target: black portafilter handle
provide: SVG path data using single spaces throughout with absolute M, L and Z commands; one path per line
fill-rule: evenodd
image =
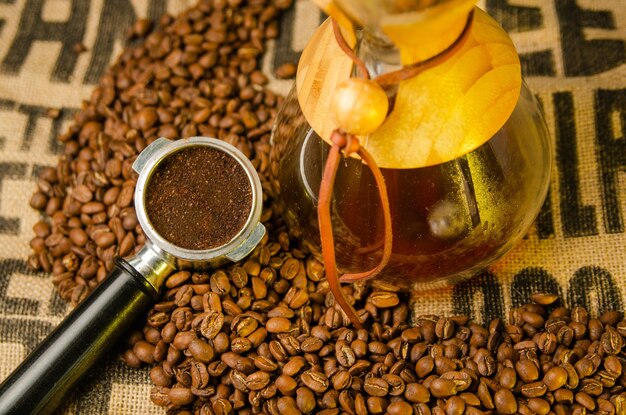
M 56 327 L 0 386 L 0 415 L 50 414 L 62 403 L 64 395 L 70 390 L 103 354 L 110 350 L 123 333 L 128 331 L 137 316 L 143 314 L 156 299 L 158 294 L 154 287 L 124 259 L 117 258 L 113 269 L 105 280 Z

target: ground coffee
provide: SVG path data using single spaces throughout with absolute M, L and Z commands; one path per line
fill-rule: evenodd
M 194 146 L 185 148 L 169 156 L 159 163 L 147 184 L 145 201 L 148 217 L 158 233 L 173 244 L 186 249 L 203 250 L 221 246 L 233 239 L 244 226 L 249 216 L 252 204 L 252 191 L 249 179 L 243 168 L 236 160 L 220 150 L 205 146 Z

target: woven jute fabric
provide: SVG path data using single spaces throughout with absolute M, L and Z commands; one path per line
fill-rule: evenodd
M 496 265 L 472 280 L 449 288 L 413 295 L 413 306 L 417 313 L 468 313 L 479 321 L 504 315 L 509 308 L 523 303 L 535 291 L 557 292 L 566 306 L 584 305 L 595 313 L 608 309 L 623 310 L 626 299 L 626 136 L 626 8 L 623 0 L 486 0 L 478 4 L 496 18 L 510 34 L 521 56 L 526 83 L 542 104 L 553 141 L 553 171 L 549 196 L 539 217 L 527 237 Z M 164 12 L 177 13 L 194 3 L 188 0 L 0 0 L 0 379 L 4 379 L 70 309 L 58 297 L 48 275 L 31 271 L 26 264 L 33 225 L 40 217 L 27 205 L 42 166 L 54 166 L 62 147 L 55 137 L 66 129 L 83 100 L 123 47 L 126 30 L 137 17 L 158 17 Z M 161 414 L 165 411 L 151 403 L 148 369 L 128 369 L 114 352 L 96 366 L 69 399 L 60 414 Z M 301 0 L 282 18 L 280 38 L 270 44 L 262 64 L 275 92 L 286 94 L 292 81 L 273 79 L 273 70 L 284 62 L 296 62 L 305 44 L 323 17 L 312 2 Z M 61 109 L 60 118 L 49 118 L 49 108 Z M 74 45 L 83 44 L 87 50 L 79 54 Z

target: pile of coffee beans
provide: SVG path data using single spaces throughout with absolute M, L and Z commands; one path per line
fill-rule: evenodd
M 73 125 L 59 138 L 66 145 L 57 167 L 44 169 L 38 181 L 38 189 L 29 202 L 32 207 L 43 212 L 46 218 L 34 226 L 35 237 L 30 244 L 33 250 L 28 263 L 34 268 L 51 272 L 61 297 L 76 304 L 111 271 L 115 254 L 123 257 L 133 254 L 143 245 L 145 238 L 137 220 L 133 204 L 136 176 L 131 167 L 138 153 L 160 136 L 175 139 L 200 135 L 219 138 L 235 146 L 250 158 L 260 174 L 265 191 L 269 192 L 267 176 L 269 153 L 269 137 L 277 109 L 282 99 L 266 88 L 268 80 L 258 67 L 265 47 L 264 41 L 278 36 L 280 11 L 291 6 L 292 0 L 206 0 L 175 18 L 165 14 L 160 20 L 160 29 L 150 32 L 153 24 L 142 19 L 133 26 L 131 37 L 143 37 L 136 46 L 128 47 L 95 88 L 90 99 L 75 116 Z
M 497 319 L 484 326 L 470 322 L 468 316 L 419 316 L 410 324 L 406 296 L 383 282 L 374 282 L 369 286 L 355 285 L 344 288 L 367 328 L 356 330 L 333 300 L 319 262 L 291 245 L 286 232 L 266 238 L 245 262 L 207 274 L 182 271 L 170 276 L 163 301 L 153 307 L 143 331 L 131 335 L 131 347 L 123 356 L 129 365 L 154 364 L 149 374 L 155 385 L 150 396 L 154 402 L 177 414 L 352 414 L 422 415 L 427 414 L 626 414 L 626 379 L 623 349 L 626 323 L 619 312 L 609 311 L 594 319 L 582 307 L 568 309 L 554 305 L 558 296 L 547 294 L 533 295 L 533 302 L 511 311 L 508 322 Z
M 132 28 L 131 37 L 140 38 L 138 45 L 127 48 L 76 116 L 74 125 L 61 138 L 66 147 L 57 167 L 44 170 L 30 204 L 45 213 L 45 219 L 35 224 L 30 265 L 51 272 L 62 297 L 77 303 L 108 274 L 114 255 L 127 256 L 138 250 L 145 241 L 133 208 L 133 193 L 136 179 L 130 167 L 139 152 L 159 136 L 178 138 L 199 135 L 218 137 L 234 145 L 250 157 L 261 176 L 266 196 L 263 218 L 269 233 L 246 260 L 208 272 L 178 271 L 169 277 L 161 301 L 150 310 L 144 329 L 132 333 L 123 357 L 130 366 L 151 365 L 152 401 L 176 415 L 271 414 L 387 414 L 391 415 L 418 414 L 626 414 L 626 374 L 623 348 L 626 324 L 620 312 L 608 311 L 594 319 L 582 308 L 565 309 L 551 293 L 534 295 L 531 303 L 511 311 L 507 321 L 493 320 L 486 326 L 471 322 L 467 316 L 410 316 L 407 295 L 382 281 L 343 287 L 367 328 L 355 330 L 330 295 L 322 264 L 300 248 L 300 241 L 291 239 L 274 208 L 267 176 L 270 130 L 281 98 L 264 88 L 267 79 L 257 67 L 265 39 L 277 37 L 279 11 L 290 6 L 291 0 L 206 0 L 176 18 L 164 15 L 154 33 L 150 22 L 141 20 Z M 293 76 L 293 65 L 280 69 L 278 77 Z

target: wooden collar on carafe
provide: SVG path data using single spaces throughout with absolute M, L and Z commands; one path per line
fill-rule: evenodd
M 384 178 L 374 159 L 365 148 L 361 146 L 357 137 L 361 133 L 351 132 L 350 117 L 362 121 L 362 117 L 358 117 L 358 98 L 354 99 L 353 108 L 345 108 L 345 99 L 337 96 L 342 88 L 341 84 L 333 101 L 341 101 L 332 106 L 335 118 L 342 118 L 342 122 L 337 122 L 338 128 L 332 132 L 331 147 L 324 167 L 318 199 L 318 219 L 323 259 L 327 281 L 336 301 L 356 328 L 362 328 L 361 320 L 341 289 L 340 282 L 352 282 L 374 278 L 380 273 L 387 264 L 391 256 L 393 235 L 392 230 L 390 207 Z M 383 213 L 384 231 L 382 244 L 383 250 L 379 264 L 371 270 L 359 273 L 338 276 L 331 217 L 331 202 L 336 175 L 341 155 L 348 157 L 355 152 L 371 170 L 377 185 Z M 337 43 L 358 68 L 358 73 L 362 80 L 356 88 L 360 88 L 356 96 L 364 90 L 366 95 L 363 100 L 369 105 L 380 100 L 380 93 L 387 99 L 382 87 L 393 85 L 415 76 L 424 70 L 439 63 L 458 48 L 464 41 L 471 25 L 473 14 L 473 10 L 468 16 L 461 32 L 454 41 L 438 54 L 422 61 L 403 66 L 401 69 L 380 75 L 371 81 L 367 67 L 346 42 L 336 21 L 333 18 L 333 30 Z M 370 125 L 360 128 L 366 135 L 374 131 L 387 117 L 388 101 L 379 120 L 370 121 Z M 345 81 L 344 89 L 350 89 L 350 82 L 354 83 L 354 78 L 350 78 Z

